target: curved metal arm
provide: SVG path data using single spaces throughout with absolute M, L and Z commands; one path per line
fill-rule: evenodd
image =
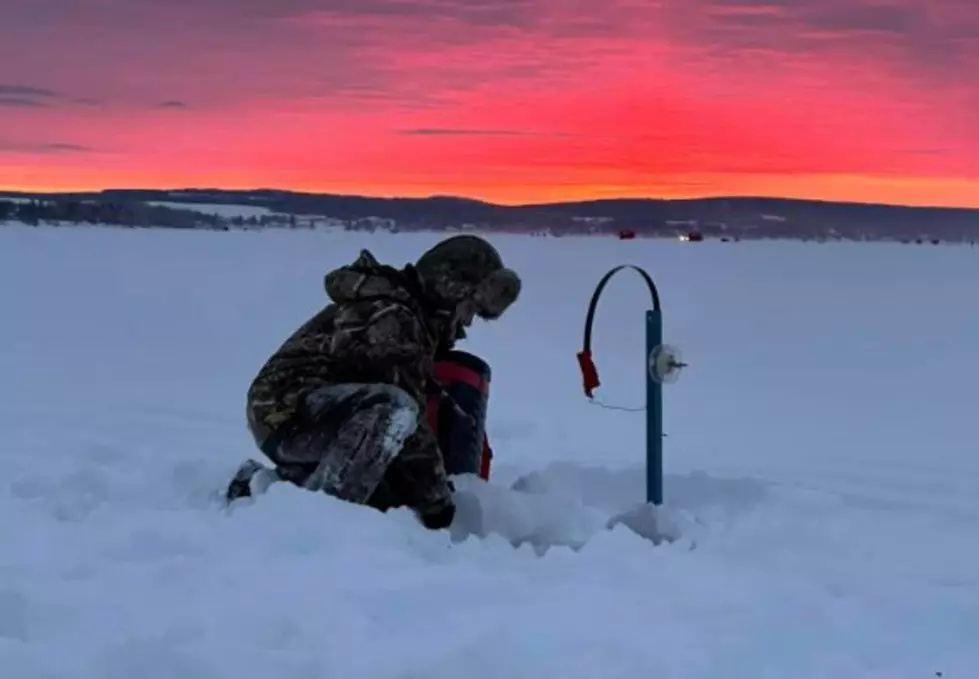
M 591 357 L 591 342 L 592 328 L 599 298 L 608 282 L 618 271 L 628 268 L 637 272 L 646 283 L 652 298 L 653 311 L 660 311 L 660 302 L 658 290 L 651 276 L 643 269 L 637 266 L 628 264 L 617 266 L 606 273 L 598 283 L 590 301 L 585 324 L 582 350 L 578 355 L 579 364 L 582 372 L 584 390 L 587 397 L 592 399 L 592 391 L 600 385 L 597 372 Z

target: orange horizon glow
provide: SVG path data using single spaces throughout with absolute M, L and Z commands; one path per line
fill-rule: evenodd
M 626 188 L 603 186 L 573 187 L 534 187 L 528 190 L 523 187 L 494 186 L 484 187 L 462 186 L 457 189 L 448 184 L 389 186 L 296 184 L 284 186 L 245 183 L 180 185 L 169 182 L 128 183 L 0 186 L 0 191 L 46 194 L 98 192 L 109 189 L 177 191 L 199 189 L 211 189 L 233 191 L 277 190 L 329 195 L 351 195 L 379 198 L 410 198 L 451 197 L 483 201 L 503 206 L 514 206 L 610 199 L 641 199 L 684 200 L 718 198 L 764 198 L 806 200 L 915 207 L 979 209 L 979 182 L 942 181 L 931 178 L 890 181 L 872 177 L 846 176 L 784 178 L 773 176 L 745 182 L 730 181 L 731 177 L 701 178 L 715 188 L 702 191 L 663 188 L 657 191 L 642 193 Z
M 979 11 L 967 0 L 891 0 L 885 5 L 867 0 L 664 0 L 658 3 L 612 0 L 599 6 L 578 0 L 527 0 L 505 4 L 476 0 L 360 0 L 342 11 L 326 0 L 202 0 L 198 7 L 175 8 L 161 0 L 110 0 L 82 16 L 65 0 L 63 13 L 40 16 L 32 0 L 10 0 L 13 20 L 0 22 L 0 190 L 50 192 L 132 188 L 273 188 L 321 193 L 398 196 L 454 195 L 509 205 L 619 197 L 674 198 L 760 196 L 856 202 L 979 208 L 979 35 Z

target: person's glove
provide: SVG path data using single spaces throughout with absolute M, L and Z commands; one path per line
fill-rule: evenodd
M 423 525 L 430 530 L 439 530 L 444 529 L 450 526 L 454 519 L 456 511 L 455 505 L 451 496 L 449 496 L 446 501 L 438 505 L 431 507 L 427 507 L 418 512 L 419 518 Z

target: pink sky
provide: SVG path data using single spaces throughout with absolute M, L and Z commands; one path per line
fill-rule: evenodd
M 388 195 L 458 194 L 511 203 L 606 196 L 771 195 L 979 207 L 979 5 L 972 0 L 588 0 L 203 0 L 181 3 L 159 0 L 5 0 L 0 7 L 0 188 L 46 190 L 181 186 L 256 187 Z

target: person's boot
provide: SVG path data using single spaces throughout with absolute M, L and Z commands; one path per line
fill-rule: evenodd
M 241 498 L 250 497 L 256 494 L 264 493 L 271 484 L 281 479 L 276 471 L 252 459 L 249 459 L 242 463 L 231 480 L 225 494 L 225 499 L 229 503 Z

